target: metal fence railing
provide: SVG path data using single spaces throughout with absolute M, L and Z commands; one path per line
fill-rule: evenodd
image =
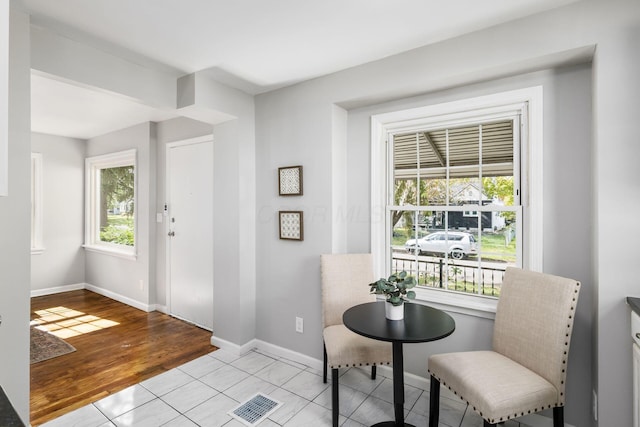
M 421 257 L 419 258 L 397 257 L 393 254 L 392 273 L 404 271 L 415 277 L 419 286 L 447 289 L 473 294 L 478 294 L 499 297 L 506 266 L 502 268 L 480 264 L 476 261 L 461 261 L 449 259 Z

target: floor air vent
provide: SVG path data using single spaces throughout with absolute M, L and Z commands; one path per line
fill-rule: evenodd
M 261 393 L 257 393 L 257 394 L 228 413 L 231 416 L 248 426 L 254 426 L 261 422 L 282 405 L 283 404 Z

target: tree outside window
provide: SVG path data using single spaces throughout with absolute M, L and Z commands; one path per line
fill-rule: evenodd
M 371 246 L 375 274 L 384 277 L 398 271 L 408 271 L 418 282 L 415 298 L 446 309 L 454 307 L 461 313 L 490 318 L 495 311 L 505 267 L 509 265 L 542 271 L 542 134 L 542 86 L 537 86 L 461 100 L 378 114 L 371 117 Z
M 506 266 L 520 264 L 515 235 L 516 219 L 515 197 L 518 160 L 513 157 L 519 142 L 513 131 L 518 118 L 506 118 L 448 127 L 437 127 L 392 135 L 390 148 L 393 161 L 393 199 L 390 212 L 391 271 L 407 270 L 413 273 L 421 286 L 488 296 L 499 296 L 501 279 Z
M 86 176 L 86 205 L 85 248 L 94 251 L 107 252 L 128 257 L 135 256 L 136 212 L 136 150 L 126 151 L 87 158 L 85 162 Z
M 100 241 L 130 246 L 134 246 L 134 166 L 124 166 L 122 167 L 100 169 Z

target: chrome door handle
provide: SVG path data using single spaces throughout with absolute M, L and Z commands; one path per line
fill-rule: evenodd
M 175 232 L 174 231 L 170 231 L 168 234 L 168 236 L 173 237 L 175 236 Z

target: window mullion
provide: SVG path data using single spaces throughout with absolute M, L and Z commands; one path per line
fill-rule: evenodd
M 527 138 L 539 142 L 541 132 L 541 88 L 530 88 L 468 100 L 372 116 L 372 159 L 381 159 L 380 154 L 387 151 L 387 167 L 384 173 L 372 174 L 372 202 L 372 213 L 380 204 L 380 177 L 385 180 L 387 206 L 384 232 L 379 234 L 372 228 L 372 252 L 376 252 L 382 236 L 387 240 L 384 250 L 387 268 L 411 268 L 407 261 L 412 262 L 414 272 L 424 274 L 424 263 L 438 261 L 433 252 L 425 252 L 420 256 L 408 256 L 404 252 L 414 244 L 406 241 L 412 237 L 417 240 L 426 224 L 428 234 L 442 229 L 451 238 L 441 248 L 444 265 L 470 269 L 462 273 L 462 280 L 456 277 L 455 285 L 460 291 L 433 289 L 431 282 L 419 293 L 432 302 L 443 296 L 455 306 L 457 300 L 475 303 L 486 299 L 484 293 L 491 296 L 494 283 L 499 293 L 501 261 L 526 267 L 538 265 L 534 259 L 539 253 L 540 233 L 531 232 L 540 228 L 541 220 L 532 220 L 540 210 L 541 202 L 538 198 L 540 185 L 541 144 L 528 144 Z M 473 234 L 479 251 L 477 259 L 472 256 L 459 261 L 459 250 L 453 258 L 449 256 L 450 244 L 465 232 Z M 421 135 L 424 131 L 432 142 L 421 151 Z M 380 150 L 381 134 L 389 135 L 386 150 Z M 505 193 L 505 185 L 510 186 L 513 179 L 513 199 Z M 446 155 L 446 161 L 437 161 L 432 150 Z M 476 219 L 467 218 L 473 209 L 471 203 L 477 204 Z M 509 224 L 515 218 L 515 223 L 503 233 L 504 217 Z M 527 127 L 528 113 L 536 126 Z M 513 229 L 516 242 L 508 244 Z M 477 190 L 468 185 L 478 179 Z M 523 262 L 523 241 L 527 258 Z M 452 275 L 447 287 L 455 282 Z M 529 207 L 528 193 L 533 196 Z M 404 218 L 393 224 L 403 213 Z M 424 194 L 421 184 L 424 179 L 425 183 Z M 483 227 L 493 227 L 485 233 Z M 483 194 L 488 196 L 486 207 Z M 445 273 L 442 282 L 449 279 Z M 423 242 L 428 249 L 430 242 Z M 415 228 L 411 229 L 411 217 Z M 499 240 L 504 235 L 504 244 Z M 494 269 L 497 274 L 494 282 Z
M 481 295 L 483 287 L 482 260 L 482 255 L 479 249 L 482 247 L 482 220 L 483 210 L 478 208 L 477 213 L 477 240 L 476 244 L 478 249 L 478 288 L 477 293 Z M 483 175 L 483 124 L 478 124 L 479 139 L 478 143 L 479 147 L 479 166 L 478 170 L 479 176 L 479 198 L 478 202 L 479 208 L 483 206 Z

